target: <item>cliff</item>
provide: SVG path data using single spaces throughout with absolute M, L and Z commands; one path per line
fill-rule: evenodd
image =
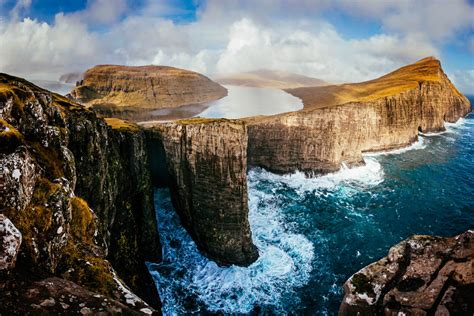
M 427 58 L 375 80 L 364 83 L 338 86 L 303 88 L 287 91 L 302 98 L 305 105 L 304 110 L 268 117 L 247 118 L 249 139 L 248 158 L 250 166 L 260 166 L 278 173 L 285 173 L 299 170 L 311 174 L 325 173 L 338 170 L 342 164 L 355 165 L 363 163 L 362 153 L 366 152 L 387 150 L 406 146 L 417 140 L 418 132 L 436 132 L 444 130 L 444 122 L 454 122 L 471 111 L 470 103 L 452 84 L 442 70 L 439 61 L 432 58 Z
M 138 128 L 115 126 L 111 127 L 93 113 L 59 95 L 48 92 L 20 78 L 0 74 L 0 190 L 0 210 L 5 227 L 10 227 L 4 235 L 1 249 L 8 245 L 9 263 L 0 267 L 2 276 L 0 305 L 4 312 L 11 311 L 16 302 L 25 303 L 29 298 L 20 289 L 31 289 L 31 309 L 50 313 L 60 307 L 61 295 L 102 295 L 95 300 L 90 296 L 78 309 L 85 307 L 92 309 L 103 303 L 112 309 L 119 308 L 152 313 L 153 309 L 129 290 L 128 286 L 152 305 L 159 306 L 159 301 L 154 284 L 145 266 L 145 260 L 158 261 L 161 252 L 156 230 L 156 221 L 152 201 L 152 187 L 147 165 L 144 135 Z M 51 295 L 59 295 L 44 300 L 34 293 L 49 285 Z M 107 297 L 117 302 L 107 305 Z
M 71 98 L 89 107 L 93 107 L 100 113 L 117 117 L 135 120 L 145 120 L 147 116 L 153 116 L 152 110 L 163 108 L 174 108 L 184 105 L 204 103 L 219 99 L 227 95 L 226 89 L 203 75 L 191 71 L 165 66 L 130 66 L 98 65 L 84 72 L 84 78 L 70 94 Z
M 414 236 L 392 247 L 386 257 L 364 268 L 352 276 L 344 285 L 345 295 L 340 308 L 340 315 L 377 315 L 381 314 L 390 315 L 446 315 L 472 315 L 474 311 L 474 231 L 468 231 L 458 236 L 449 238 L 426 236 Z
M 223 265 L 233 264 L 246 266 L 258 259 L 258 251 L 252 243 L 248 214 L 247 180 L 246 173 L 247 131 L 243 122 L 235 120 L 216 120 L 199 118 L 158 125 L 148 131 L 150 142 L 155 149 L 154 160 L 166 160 L 170 190 L 173 204 L 180 217 L 183 224 L 193 238 L 200 249 L 210 258 Z
M 327 85 L 327 83 L 322 80 L 293 73 L 282 71 L 263 69 L 254 71 L 232 74 L 215 78 L 217 82 L 224 85 L 234 85 L 256 87 L 264 87 L 280 89 L 286 89 L 304 87 L 310 87 Z

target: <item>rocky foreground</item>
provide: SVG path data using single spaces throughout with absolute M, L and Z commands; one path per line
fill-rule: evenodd
M 109 126 L 93 113 L 59 95 L 48 92 L 20 78 L 0 74 L 0 314 L 49 313 L 61 312 L 65 314 L 76 313 L 153 313 L 160 304 L 155 286 L 145 266 L 145 261 L 160 261 L 161 250 L 158 238 L 144 133 L 134 126 Z
M 460 235 L 450 238 L 427 236 L 414 236 L 392 247 L 386 257 L 364 268 L 352 276 L 344 285 L 345 295 L 340 308 L 340 315 L 474 315 L 474 231 L 468 231 Z
M 226 89 L 203 75 L 191 71 L 165 66 L 134 66 L 98 65 L 86 71 L 83 76 L 69 96 L 72 99 L 94 109 L 103 116 L 110 116 L 132 120 L 145 120 L 153 118 L 153 110 L 165 108 L 174 108 L 185 105 L 205 103 L 219 99 L 227 95 Z

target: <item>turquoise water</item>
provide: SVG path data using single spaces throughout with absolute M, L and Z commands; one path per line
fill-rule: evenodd
M 446 132 L 436 135 L 421 135 L 418 142 L 409 148 L 381 155 L 365 156 L 367 165 L 308 180 L 300 173 L 284 176 L 275 175 L 261 169 L 250 170 L 248 175 L 250 219 L 254 242 L 260 249 L 260 259 L 248 268 L 235 267 L 221 268 L 199 254 L 193 242 L 181 226 L 173 211 L 167 190 L 157 190 L 155 194 L 158 220 L 165 259 L 163 263 L 149 265 L 163 301 L 163 311 L 165 315 L 209 312 L 226 313 L 285 314 L 336 314 L 343 294 L 342 285 L 346 279 L 366 265 L 386 255 L 390 247 L 413 234 L 429 234 L 452 236 L 474 227 L 474 114 L 448 126 Z

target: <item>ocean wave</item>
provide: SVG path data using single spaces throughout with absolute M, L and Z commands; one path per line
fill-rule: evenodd
M 466 118 L 461 118 L 456 122 L 455 123 L 445 122 L 444 125 L 448 133 L 455 133 L 466 128 L 467 128 L 473 124 L 474 124 L 474 119 L 473 121 L 472 117 L 464 117 Z
M 374 157 L 388 155 L 402 154 L 413 150 L 418 150 L 426 148 L 427 145 L 424 140 L 423 137 L 418 137 L 418 140 L 410 145 L 402 148 L 384 151 L 368 153 L 364 153 L 365 158 L 366 157 Z
M 220 267 L 214 262 L 201 255 L 191 238 L 180 224 L 177 216 L 173 210 L 166 190 L 156 190 L 155 200 L 164 260 L 161 264 L 149 264 L 149 269 L 157 285 L 163 304 L 163 315 L 173 315 L 187 313 L 191 310 L 230 313 L 250 313 L 257 306 L 270 306 L 273 311 L 281 309 L 281 296 L 308 282 L 314 253 L 313 245 L 306 237 L 292 232 L 287 223 L 283 223 L 280 210 L 272 205 L 273 196 L 249 188 L 249 219 L 255 245 L 259 248 L 260 259 L 248 267 L 233 266 L 227 267 Z M 196 306 L 189 306 L 190 301 L 197 302 Z
M 339 171 L 316 177 L 308 177 L 302 172 L 296 172 L 291 174 L 281 175 L 274 174 L 263 169 L 257 168 L 250 170 L 248 175 L 249 179 L 249 183 L 253 183 L 259 180 L 265 180 L 270 182 L 283 184 L 293 189 L 299 194 L 309 191 L 313 191 L 321 189 L 332 189 L 337 187 L 342 183 L 362 187 L 369 187 L 377 185 L 384 181 L 384 173 L 381 165 L 374 157 L 364 157 L 365 165 L 350 168 L 343 165 Z

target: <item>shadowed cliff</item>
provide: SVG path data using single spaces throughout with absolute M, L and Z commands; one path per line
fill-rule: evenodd
M 0 185 L 2 193 L 0 197 L 0 213 L 4 216 L 0 225 L 10 227 L 2 241 L 17 241 L 7 254 L 11 259 L 7 265 L 0 266 L 2 277 L 0 304 L 2 311 L 35 309 L 44 313 L 63 308 L 65 313 L 77 312 L 86 306 L 92 313 L 101 311 L 131 313 L 145 309 L 152 312 L 152 308 L 129 290 L 127 286 L 155 307 L 160 305 L 154 284 L 145 266 L 145 260 L 159 260 L 161 251 L 157 234 L 150 176 L 147 166 L 144 134 L 137 127 L 109 126 L 93 113 L 59 95 L 48 92 L 22 79 L 0 73 Z M 63 296 L 81 297 L 85 301 L 72 304 L 60 305 Z M 53 295 L 52 299 L 35 295 L 47 290 Z M 28 301 L 32 306 L 14 306 Z M 117 301 L 107 306 L 107 298 Z M 49 278 L 47 283 L 41 281 L 45 278 Z

